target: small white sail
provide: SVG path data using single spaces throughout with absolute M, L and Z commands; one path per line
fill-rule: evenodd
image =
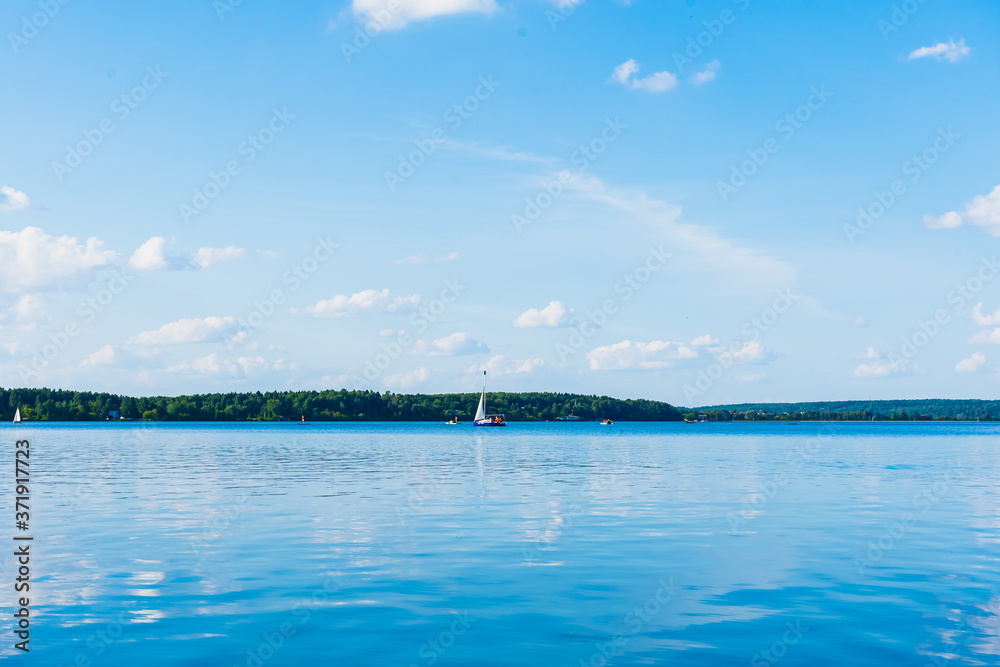
M 486 373 L 484 370 L 484 386 L 483 390 L 474 421 L 477 421 L 485 419 L 485 388 L 486 390 L 485 377 Z
M 21 423 L 21 417 L 19 409 L 17 407 L 13 422 L 14 424 L 18 424 Z

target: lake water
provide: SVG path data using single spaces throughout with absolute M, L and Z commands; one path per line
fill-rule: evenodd
M 513 424 L 502 430 L 438 424 L 114 424 L 0 427 L 10 459 L 16 435 L 31 440 L 32 630 L 28 663 L 50 665 L 337 665 L 457 666 L 564 665 L 1000 665 L 1000 424 L 952 424 Z M 8 555 L 3 564 L 3 609 L 11 609 L 16 565 Z M 11 615 L 4 611 L 0 655 L 12 655 Z M 13 509 L 13 466 L 8 464 L 5 505 Z

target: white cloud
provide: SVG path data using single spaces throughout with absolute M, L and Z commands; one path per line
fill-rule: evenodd
M 569 315 L 571 311 L 560 301 L 551 301 L 544 309 L 530 309 L 521 314 L 513 322 L 514 326 L 521 328 L 550 327 L 561 327 L 569 325 Z
M 995 326 L 1000 325 L 1000 309 L 991 314 L 987 315 L 982 315 L 982 302 L 976 304 L 972 310 L 972 318 L 979 326 Z
M 45 310 L 45 298 L 40 294 L 25 294 L 17 300 L 7 313 L 0 312 L 0 323 L 10 320 L 17 323 L 21 331 L 33 331 L 37 329 L 38 325 L 47 323 L 49 319 Z
M 967 222 L 975 226 L 981 227 L 994 236 L 1000 236 L 1000 184 L 987 195 L 977 195 L 966 205 L 964 214 L 956 211 L 949 212 L 939 217 L 925 216 L 924 220 L 925 226 L 931 229 L 954 229 L 960 227 Z
M 858 316 L 853 322 L 854 326 L 862 327 L 866 327 L 867 325 L 866 319 L 862 316 Z
M 92 354 L 80 363 L 81 367 L 95 367 L 112 365 L 117 361 L 118 357 L 116 348 L 112 345 L 106 345 Z
M 717 359 L 724 359 L 734 361 L 740 363 L 751 363 L 763 361 L 766 356 L 765 349 L 762 343 L 758 341 L 745 341 L 738 349 L 734 350 L 724 347 L 718 347 L 710 348 L 710 351 L 717 355 Z
M 25 209 L 29 207 L 29 197 L 24 193 L 6 185 L 0 187 L 0 212 L 7 213 Z
M 419 252 L 408 257 L 396 260 L 392 263 L 395 265 L 425 265 L 431 263 L 442 263 L 456 260 L 459 256 L 459 252 L 451 252 L 438 258 L 432 258 L 424 252 Z
M 980 344 L 1000 344 L 1000 327 L 987 331 L 983 331 L 978 333 L 970 339 L 969 343 Z
M 439 338 L 432 341 L 419 340 L 414 344 L 413 353 L 422 356 L 460 356 L 484 353 L 489 353 L 489 347 L 464 332 L 457 332 L 445 337 Z
M 103 249 L 103 242 L 93 236 L 81 245 L 75 237 L 66 236 L 56 237 L 47 234 L 39 228 L 29 226 L 20 232 L 0 231 L 0 288 L 10 292 L 58 286 L 70 279 L 83 277 L 93 269 L 118 263 L 120 259 L 116 253 Z
M 674 365 L 676 361 L 698 357 L 698 352 L 684 344 L 667 341 L 652 341 L 648 343 L 628 340 L 608 346 L 598 347 L 587 354 L 590 370 L 620 370 L 668 368 Z
M 975 352 L 972 356 L 957 363 L 955 367 L 955 371 L 960 372 L 974 372 L 980 368 L 986 361 L 985 356 L 979 352 Z
M 932 46 L 918 48 L 909 54 L 908 60 L 918 59 L 928 57 L 934 57 L 940 60 L 945 60 L 954 63 L 970 55 L 971 51 L 970 47 L 966 46 L 963 38 L 957 43 L 950 39 L 948 43 L 938 43 Z
M 710 81 L 716 78 L 717 72 L 720 68 L 721 64 L 719 60 L 714 60 L 703 68 L 701 71 L 697 72 L 693 78 L 694 85 L 700 85 Z
M 953 211 L 937 217 L 925 215 L 924 220 L 925 227 L 936 230 L 960 228 L 964 222 L 961 214 Z
M 218 353 L 210 353 L 212 354 L 197 358 L 190 362 L 185 361 L 180 364 L 168 367 L 167 372 L 194 372 L 203 375 L 214 375 L 219 374 L 222 369 L 221 361 Z
M 399 30 L 411 22 L 424 20 L 437 16 L 465 13 L 491 13 L 498 10 L 494 0 L 352 0 L 352 10 L 356 16 L 368 22 L 372 22 L 381 29 Z
M 865 353 L 861 358 L 868 359 L 880 359 L 881 355 L 875 349 L 875 348 L 870 346 Z
M 750 375 L 744 375 L 737 378 L 742 382 L 750 383 L 757 382 L 761 380 L 766 379 L 766 374 L 754 374 Z
M 602 204 L 614 208 L 633 224 L 639 224 L 654 232 L 658 240 L 671 247 L 671 269 L 709 274 L 725 283 L 729 288 L 740 287 L 786 286 L 794 282 L 794 271 L 786 263 L 772 256 L 766 256 L 752 249 L 735 245 L 712 230 L 695 224 L 679 221 L 682 211 L 679 207 L 651 197 L 643 190 L 609 189 L 596 177 L 580 177 L 568 186 L 586 200 L 588 210 L 595 210 L 594 204 Z
M 656 73 L 644 78 L 634 77 L 640 68 L 634 59 L 630 59 L 615 68 L 611 80 L 630 88 L 656 93 L 666 92 L 676 87 L 678 80 L 674 74 L 664 71 Z
M 212 265 L 221 262 L 244 258 L 246 252 L 245 249 L 234 246 L 229 246 L 225 248 L 219 248 L 203 247 L 198 250 L 193 259 L 193 263 L 202 268 L 207 268 Z
M 409 389 L 426 380 L 428 376 L 428 372 L 425 367 L 421 367 L 409 373 L 396 374 L 386 377 L 385 383 L 389 388 Z
M 154 345 L 184 343 L 196 343 L 210 341 L 221 341 L 236 331 L 239 325 L 235 317 L 229 316 L 222 317 L 214 316 L 203 318 L 181 319 L 164 325 L 158 329 L 141 333 L 129 339 L 129 343 L 141 345 Z
M 478 366 L 473 366 L 469 368 L 469 372 L 482 371 L 486 371 L 491 375 L 496 376 L 500 376 L 531 373 L 534 370 L 543 366 L 545 362 L 542 358 L 531 358 L 523 360 L 515 360 L 511 362 L 507 361 L 504 355 L 496 355 L 487 362 Z
M 869 363 L 859 364 L 853 372 L 854 376 L 863 378 L 886 377 L 895 374 L 906 372 L 906 364 L 900 361 L 892 362 L 881 360 L 874 360 Z
M 705 334 L 694 339 L 691 343 L 691 347 L 699 347 L 703 346 L 714 345 L 718 343 L 720 339 L 712 337 L 710 334 Z
M 129 261 L 129 266 L 134 269 L 142 271 L 147 271 L 164 270 L 169 266 L 165 256 L 165 238 L 157 236 L 151 238 L 140 246 L 132 255 Z
M 404 312 L 409 311 L 419 305 L 420 299 L 419 295 L 413 295 L 391 298 L 389 289 L 378 290 L 370 289 L 350 295 L 336 295 L 329 299 L 321 300 L 314 305 L 306 308 L 304 312 L 317 316 L 344 317 L 366 312 L 379 311 L 383 310 L 387 312 Z

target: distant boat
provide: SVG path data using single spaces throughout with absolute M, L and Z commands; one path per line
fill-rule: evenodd
M 17 408 L 16 411 L 13 421 L 14 424 L 18 424 L 22 421 L 20 413 L 19 408 Z
M 570 415 L 566 416 L 557 417 L 555 421 L 562 421 L 566 422 L 573 421 L 582 421 L 582 418 L 571 413 Z
M 614 423 L 610 418 L 606 418 L 600 423 L 603 425 L 613 425 Z
M 481 397 L 475 417 L 473 422 L 474 426 L 480 427 L 498 427 L 507 426 L 503 414 L 487 414 L 485 408 L 486 376 L 486 371 L 484 371 L 484 385 Z

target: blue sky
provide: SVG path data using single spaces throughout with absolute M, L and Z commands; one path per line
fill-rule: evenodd
M 996 123 L 999 7 L 988 2 L 839 3 L 547 0 L 363 0 L 286 5 L 207 0 L 135 5 L 12 1 L 1 10 L 0 201 L 0 385 L 60 387 L 147 395 L 237 390 L 359 388 L 408 392 L 474 390 L 486 368 L 497 391 L 549 390 L 661 399 L 685 406 L 750 401 L 868 398 L 995 397 L 1000 359 L 1000 265 L 994 263 L 1000 229 L 1000 132 Z

